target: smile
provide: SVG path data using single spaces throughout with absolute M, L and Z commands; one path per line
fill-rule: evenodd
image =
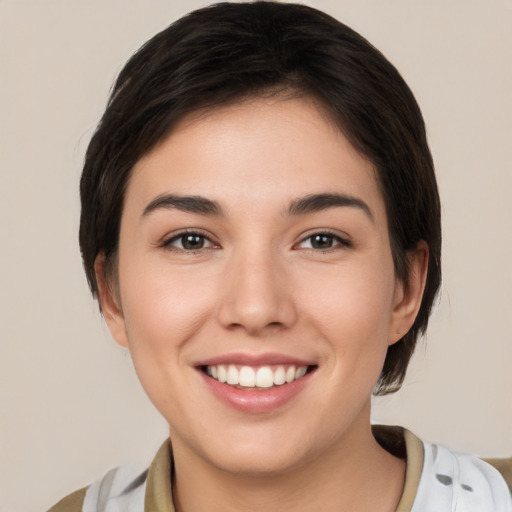
M 305 376 L 308 371 L 309 366 L 287 365 L 282 365 L 272 366 L 266 365 L 257 367 L 247 366 L 239 366 L 232 364 L 219 364 L 205 366 L 203 370 L 206 374 L 219 382 L 224 383 L 239 389 L 255 390 L 267 390 L 276 386 L 280 386 L 291 383 Z
M 260 414 L 275 412 L 296 399 L 308 385 L 311 381 L 319 366 L 314 360 L 300 359 L 290 355 L 275 353 L 264 353 L 259 355 L 243 353 L 231 353 L 212 357 L 206 360 L 199 361 L 194 365 L 207 388 L 222 402 L 231 408 L 243 413 Z

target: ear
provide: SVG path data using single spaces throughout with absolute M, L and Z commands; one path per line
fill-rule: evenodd
M 421 305 L 428 269 L 428 262 L 429 250 L 427 245 L 424 241 L 420 241 L 415 249 L 408 252 L 409 274 L 407 282 L 396 281 L 388 344 L 390 345 L 401 339 L 409 330 L 412 326 L 415 320 Z
M 101 254 L 96 257 L 94 268 L 98 290 L 98 299 L 104 317 L 112 336 L 117 343 L 124 347 L 128 347 L 126 327 L 118 291 L 116 289 L 115 283 L 112 283 L 112 276 L 107 276 L 106 265 L 106 260 L 104 254 Z

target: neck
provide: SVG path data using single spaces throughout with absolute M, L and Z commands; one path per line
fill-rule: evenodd
M 377 512 L 394 512 L 403 490 L 405 474 L 405 462 L 394 457 L 379 446 L 371 434 L 369 415 L 364 429 L 357 428 L 347 434 L 334 448 L 330 446 L 326 452 L 286 470 L 273 473 L 253 474 L 226 471 L 212 465 L 188 451 L 184 446 L 178 443 L 174 450 L 176 480 L 172 483 L 176 512 L 259 512 L 263 509 L 267 512 L 306 511 L 341 512 L 345 511 L 360 512 L 371 510 Z

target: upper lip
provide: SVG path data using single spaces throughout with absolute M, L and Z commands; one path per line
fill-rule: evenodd
M 206 366 L 213 366 L 223 364 L 228 364 L 248 366 L 282 365 L 311 366 L 316 364 L 314 361 L 301 359 L 296 357 L 278 353 L 249 354 L 245 353 L 228 353 L 196 362 L 195 366 L 199 367 Z

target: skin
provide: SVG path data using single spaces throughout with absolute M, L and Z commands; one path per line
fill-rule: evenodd
M 412 276 L 407 284 L 395 279 L 385 208 L 372 164 L 363 158 L 312 102 L 305 99 L 256 99 L 185 118 L 165 140 L 136 164 L 127 189 L 121 223 L 117 283 L 105 281 L 103 256 L 98 256 L 96 267 L 104 316 L 117 343 L 129 348 L 138 376 L 150 399 L 168 422 L 173 445 L 176 472 L 174 495 L 178 511 L 257 510 L 394 511 L 403 489 L 405 464 L 379 447 L 370 432 L 370 399 L 389 345 L 401 338 L 412 325 L 420 304 L 426 273 L 427 249 L 423 243 L 409 255 Z M 205 384 L 205 378 L 197 368 L 197 362 L 235 352 L 253 355 L 275 353 L 297 357 L 316 365 L 300 392 L 284 405 L 263 413 L 245 413 L 219 400 Z M 204 214 L 160 206 L 145 214 L 149 204 L 166 194 L 203 197 L 218 203 L 223 215 Z M 296 215 L 288 212 L 291 203 L 314 193 L 353 197 L 367 206 L 336 206 Z M 180 235 L 185 228 L 207 238 L 195 238 L 203 248 L 187 250 Z M 313 245 L 315 234 L 326 234 L 324 246 Z

